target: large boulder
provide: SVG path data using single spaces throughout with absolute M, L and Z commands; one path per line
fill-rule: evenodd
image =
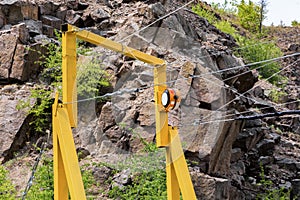
M 26 110 L 18 110 L 17 108 L 21 101 L 21 100 L 25 101 L 29 98 L 30 93 L 26 86 L 20 88 L 16 85 L 5 85 L 0 91 L 0 156 L 1 163 L 5 157 L 9 157 L 13 155 L 9 155 L 11 150 L 14 151 L 18 149 L 11 149 L 14 148 L 21 148 L 24 142 L 28 140 L 26 133 L 29 128 L 29 123 Z
M 36 62 L 39 58 L 39 53 L 41 50 L 41 46 L 37 44 L 31 45 L 32 46 L 27 45 L 29 38 L 29 32 L 24 23 L 14 26 L 9 30 L 0 32 L 0 47 L 2 50 L 0 53 L 0 78 L 8 81 L 11 80 L 25 81 L 35 76 L 38 72 L 39 66 Z
M 37 5 L 31 2 L 26 1 L 14 0 L 7 0 L 3 1 L 0 1 L 0 28 L 6 24 L 10 24 L 14 25 L 19 23 L 25 19 L 29 19 L 38 20 L 39 14 L 39 10 Z

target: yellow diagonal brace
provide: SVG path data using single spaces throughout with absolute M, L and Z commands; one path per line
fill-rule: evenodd
M 181 193 L 184 200 L 196 200 L 196 197 L 192 182 L 190 176 L 184 154 L 181 144 L 178 132 L 178 129 L 175 127 L 170 127 L 169 125 L 169 132 L 170 142 L 171 142 L 168 148 L 170 149 L 170 159 L 168 164 L 167 162 L 167 166 L 169 165 L 173 165 L 175 170 L 175 172 L 178 182 Z M 167 187 L 172 187 L 168 185 Z M 171 199 L 173 200 L 177 199 L 176 197 L 175 199 Z
M 65 107 L 59 106 L 57 109 L 57 115 L 58 116 L 54 117 L 55 131 L 58 137 L 58 142 L 60 149 L 56 150 L 61 153 L 62 161 L 56 167 L 60 168 L 62 162 L 70 194 L 72 200 L 85 200 L 86 198 L 83 184 L 77 156 L 71 128 L 69 121 L 67 109 Z M 64 177 L 58 177 L 59 179 Z
M 52 112 L 53 112 L 52 116 L 53 140 L 53 161 L 54 181 L 54 199 L 57 200 L 67 200 L 68 198 L 68 188 L 67 181 L 64 168 L 63 163 L 61 152 L 59 145 L 58 138 L 59 124 L 57 119 L 58 99 L 58 93 L 56 96 L 55 102 L 52 106 Z
M 168 147 L 166 147 L 166 164 L 167 162 L 166 169 L 167 187 L 167 192 L 168 200 L 179 200 L 180 198 L 180 190 L 178 181 L 173 163 L 171 161 L 171 149 Z

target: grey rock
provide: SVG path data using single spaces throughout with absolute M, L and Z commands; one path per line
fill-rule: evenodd
M 241 159 L 241 158 L 243 154 L 243 153 L 240 148 L 233 148 L 231 151 L 231 162 L 235 162 Z
M 61 28 L 62 20 L 53 16 L 49 15 L 44 15 L 41 17 L 41 21 L 42 21 L 44 25 L 47 25 L 59 30 Z
M 125 186 L 131 183 L 132 179 L 131 181 L 131 171 L 129 169 L 125 169 L 127 170 L 124 170 L 120 172 L 115 175 L 114 174 L 112 185 L 112 187 L 119 187 L 120 189 Z
M 285 190 L 286 191 L 290 191 L 292 188 L 292 183 L 288 181 L 284 182 L 286 183 L 279 184 L 279 187 Z
M 274 140 L 277 145 L 280 141 L 281 139 L 281 136 L 279 134 L 275 133 L 270 133 L 269 136 L 272 140 Z
M 278 159 L 277 157 L 276 162 L 276 163 L 279 167 L 292 171 L 299 171 L 300 169 L 300 167 L 299 162 L 296 161 L 292 159 L 286 158 L 280 158 Z
M 55 16 L 56 11 L 58 10 L 61 4 L 59 3 L 54 2 L 50 1 L 44 1 L 42 5 L 41 3 L 39 6 L 40 14 L 43 15 L 51 15 Z
M 98 23 L 106 19 L 110 18 L 110 14 L 103 9 L 102 8 L 98 8 L 98 9 L 93 11 L 93 12 L 90 13 L 91 17 L 94 21 Z
M 42 33 L 42 23 L 41 21 L 31 20 L 26 20 L 25 23 L 27 29 L 28 29 L 30 36 L 32 36 L 32 37 L 37 35 L 41 35 Z
M 43 31 L 43 34 L 51 38 L 53 38 L 55 34 L 54 33 L 54 28 L 51 26 L 47 25 L 43 25 L 42 27 Z
M 274 162 L 274 158 L 271 156 L 261 156 L 258 161 L 260 163 L 263 165 L 267 165 L 273 163 Z
M 109 169 L 111 168 L 104 166 L 100 166 L 102 167 L 95 167 L 92 172 L 93 175 L 96 181 L 103 184 L 106 183 L 106 182 L 112 174 L 112 169 Z
M 231 172 L 239 175 L 244 175 L 246 171 L 246 168 L 244 162 L 240 161 L 237 162 L 232 164 L 231 165 Z
M 266 155 L 270 154 L 269 150 L 273 150 L 275 146 L 275 144 L 274 140 L 267 139 L 263 139 L 263 140 L 259 142 L 256 146 L 258 150 L 261 155 Z
M 292 199 L 296 199 L 298 200 L 300 196 L 300 179 L 293 179 L 291 183 L 292 183 L 291 198 Z
M 162 16 L 166 13 L 165 7 L 159 2 L 158 3 L 152 4 L 149 6 L 149 10 L 150 9 L 152 13 L 154 18 L 158 18 Z
M 219 178 L 210 176 L 202 173 L 198 173 L 194 171 L 190 172 L 194 187 L 197 198 L 198 199 L 204 200 L 219 199 L 229 199 L 230 197 L 230 192 L 229 194 L 230 188 L 230 183 L 228 179 Z
M 236 139 L 236 140 L 233 145 L 233 147 L 237 148 L 241 148 L 243 150 L 241 151 L 247 152 L 251 149 L 256 146 L 256 145 L 263 135 L 263 133 L 261 130 L 261 128 L 250 128 L 248 129 L 243 129 L 239 134 Z

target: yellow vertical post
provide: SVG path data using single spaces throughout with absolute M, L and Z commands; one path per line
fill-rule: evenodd
M 177 127 L 168 126 L 168 114 L 163 107 L 161 102 L 161 98 L 162 94 L 167 87 L 166 84 L 166 65 L 160 65 L 154 69 L 154 96 L 155 102 L 156 124 L 156 143 L 157 147 L 166 147 L 166 165 L 167 187 L 168 200 L 180 200 L 180 193 L 181 191 L 184 200 L 196 200 L 196 196 L 194 190 L 182 148 L 179 136 Z
M 166 88 L 166 65 L 160 65 L 162 66 L 155 67 L 154 70 L 154 94 L 155 104 L 156 124 L 156 143 L 157 147 L 165 147 L 169 144 L 168 135 L 168 115 L 166 111 L 162 108 L 161 99 L 162 94 Z
M 76 127 L 77 125 L 77 106 L 76 99 L 77 101 L 76 80 L 76 32 L 72 30 L 72 26 L 68 25 L 64 26 L 62 37 L 62 78 L 63 98 L 63 102 L 69 102 L 66 106 L 69 116 L 71 127 Z

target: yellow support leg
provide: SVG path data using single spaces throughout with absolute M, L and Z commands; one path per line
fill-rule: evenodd
M 57 124 L 57 120 L 55 120 L 55 117 L 57 117 L 58 99 L 58 93 L 56 93 L 55 101 L 52 107 L 52 113 L 53 133 L 53 160 L 54 180 L 54 199 L 65 200 L 69 199 L 68 198 L 68 187 L 64 168 L 60 149 L 58 139 L 58 131 L 59 125 Z
M 167 180 L 168 200 L 179 200 L 177 185 L 179 186 L 182 196 L 184 200 L 196 200 L 196 197 L 193 186 L 188 169 L 188 168 L 182 148 L 177 128 L 169 126 L 169 135 L 170 143 L 167 149 Z M 175 176 L 177 180 L 174 181 Z
M 69 191 L 72 200 L 85 200 L 86 198 L 83 184 L 77 156 L 71 128 L 69 120 L 68 115 L 67 109 L 62 105 L 58 105 L 58 108 L 53 108 L 53 111 L 56 111 L 56 114 L 53 114 L 53 128 L 54 168 L 54 194 L 55 200 L 63 200 L 68 199 L 68 195 Z
M 171 152 L 169 147 L 167 147 L 166 150 L 166 161 L 167 163 L 166 168 L 167 188 L 168 200 L 176 200 L 180 199 L 180 190 L 178 181 L 175 170 L 174 165 L 171 161 Z

